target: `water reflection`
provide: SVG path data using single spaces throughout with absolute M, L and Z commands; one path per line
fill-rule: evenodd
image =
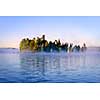
M 51 77 L 56 78 L 57 80 L 57 78 L 62 76 L 63 75 L 67 75 L 68 77 L 68 73 L 71 72 L 77 72 L 80 68 L 81 70 L 81 66 L 86 66 L 86 57 L 83 55 L 80 56 L 79 54 L 72 54 L 66 55 L 68 54 L 64 55 L 66 54 L 61 55 L 63 54 L 59 54 L 39 53 L 34 54 L 32 53 L 21 53 L 20 56 L 20 60 L 21 68 L 23 71 L 22 75 L 23 74 L 24 74 L 28 76 L 28 74 L 31 74 L 31 76 L 37 78 L 37 77 L 43 79 L 47 79 L 45 78 L 49 79 Z
M 98 76 L 99 74 L 98 78 L 99 76 L 100 78 L 99 72 L 100 70 L 99 65 L 100 67 L 100 60 L 98 55 L 100 55 L 100 54 L 96 54 L 78 53 L 72 53 L 68 54 L 64 53 L 63 54 L 57 53 L 53 54 L 53 53 L 21 53 L 20 56 L 20 63 L 22 72 L 22 76 L 24 76 L 32 82 L 38 81 L 43 82 L 48 80 L 48 82 L 78 82 L 87 81 L 92 78 L 94 77 L 95 80 L 97 74 Z M 99 68 L 99 71 L 98 69 L 97 69 L 94 68 Z
M 57 57 L 55 57 L 51 55 L 38 53 L 38 54 L 27 53 L 29 54 L 25 53 L 21 53 L 23 54 L 20 54 L 21 68 L 27 71 L 27 72 L 31 71 L 32 73 L 36 73 L 42 75 L 40 76 L 44 76 L 48 73 L 51 73 L 55 71 L 58 72 L 60 72 L 60 66 L 61 62 L 60 59 L 62 58 L 55 56 Z

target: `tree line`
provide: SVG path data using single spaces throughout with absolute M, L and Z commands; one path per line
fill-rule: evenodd
M 21 40 L 20 45 L 20 51 L 25 51 L 29 50 L 34 52 L 38 52 L 42 51 L 47 52 L 56 52 L 54 51 L 58 52 L 62 51 L 69 52 L 76 52 L 83 51 L 81 52 L 86 51 L 87 48 L 85 42 L 81 48 L 80 45 L 74 45 L 74 47 L 72 43 L 68 44 L 69 43 L 62 43 L 61 44 L 60 39 L 53 41 L 55 42 L 49 41 L 48 42 L 45 38 L 45 35 L 44 35 L 40 38 L 41 37 L 33 38 L 31 41 L 29 38 L 23 39 Z

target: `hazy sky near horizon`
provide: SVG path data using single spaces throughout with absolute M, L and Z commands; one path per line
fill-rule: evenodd
M 25 16 L 19 17 L 20 16 L 13 17 L 15 16 L 9 17 L 2 17 L 4 16 L 0 17 L 0 47 L 19 47 L 19 42 L 24 38 L 28 38 L 33 39 L 31 38 L 36 37 L 40 36 L 40 37 L 44 34 L 46 35 L 46 39 L 54 41 L 55 39 L 59 39 L 59 37 L 62 42 L 67 42 L 71 43 L 71 42 L 75 44 L 80 44 L 81 46 L 84 42 L 89 46 L 100 46 L 100 17 L 73 17 L 75 16 L 69 17 L 71 16 L 63 17 L 59 16 L 51 17 L 43 17 L 39 16 L 29 17 L 28 16 L 24 17 Z

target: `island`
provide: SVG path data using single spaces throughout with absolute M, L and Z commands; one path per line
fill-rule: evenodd
M 19 48 L 20 46 L 20 51 L 25 51 L 40 52 L 62 52 L 60 51 L 69 52 L 78 52 L 82 51 L 80 52 L 86 51 L 87 48 L 85 43 L 84 42 L 82 47 L 79 45 L 74 45 L 73 47 L 73 43 L 66 43 L 68 42 L 64 43 L 61 43 L 60 39 L 56 40 L 52 42 L 53 41 L 49 41 L 45 39 L 45 35 L 42 35 L 42 37 L 38 37 L 36 38 L 34 37 L 33 39 L 25 38 L 21 40 L 20 44 Z

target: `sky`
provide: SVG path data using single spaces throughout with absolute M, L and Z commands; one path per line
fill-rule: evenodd
M 89 46 L 100 46 L 100 17 L 96 17 L 76 16 L 29 16 L 31 17 L 27 16 L 0 16 L 0 48 L 9 47 L 18 48 L 19 46 L 20 41 L 24 38 L 28 38 L 32 39 L 34 37 L 40 37 L 44 34 L 46 35 L 46 39 L 50 41 L 50 40 L 54 41 L 56 39 L 60 39 L 62 43 L 63 42 L 73 43 L 77 45 L 79 45 L 78 44 L 82 46 L 83 43 L 86 43 L 88 47 Z

